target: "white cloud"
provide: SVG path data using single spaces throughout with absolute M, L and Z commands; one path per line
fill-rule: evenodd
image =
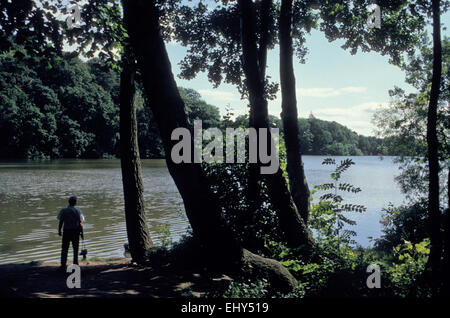
M 309 106 L 302 102 L 299 105 L 299 117 L 307 117 L 312 113 L 316 117 L 324 120 L 335 121 L 355 131 L 360 134 L 369 135 L 373 135 L 375 127 L 371 122 L 374 111 L 382 105 L 386 105 L 386 102 L 371 101 L 364 102 L 350 106 L 344 106 L 340 107 L 339 104 L 332 106 L 328 106 L 315 107 Z M 222 115 L 225 113 L 225 105 L 229 103 L 232 106 L 235 116 L 248 113 L 248 109 L 246 106 L 247 100 L 241 100 L 238 92 L 214 89 L 199 89 L 198 91 L 207 102 L 220 107 Z M 310 96 L 324 97 L 362 93 L 366 91 L 368 87 L 349 86 L 336 89 L 330 88 L 319 88 L 297 89 L 297 94 L 301 89 L 302 93 L 306 93 Z M 269 113 L 279 117 L 281 110 L 281 94 L 278 90 L 276 100 L 269 102 Z
M 213 102 L 233 102 L 240 101 L 240 97 L 237 93 L 226 91 L 211 89 L 200 89 L 198 91 L 204 99 Z
M 337 96 L 345 94 L 353 94 L 362 93 L 366 91 L 368 87 L 349 86 L 348 87 L 338 88 L 300 88 L 296 90 L 296 91 L 299 96 L 318 97 L 330 97 Z
M 362 87 L 352 86 L 348 86 L 350 87 L 346 87 L 339 89 L 340 92 L 345 93 L 351 93 L 349 94 L 356 93 L 362 93 L 366 91 L 367 89 L 367 87 Z
M 373 114 L 378 107 L 387 105 L 387 102 L 367 102 L 348 107 L 337 107 L 323 108 L 312 110 L 313 115 L 318 118 L 331 121 L 335 121 L 346 126 L 355 131 L 361 134 L 368 135 L 373 135 L 374 126 L 371 122 Z

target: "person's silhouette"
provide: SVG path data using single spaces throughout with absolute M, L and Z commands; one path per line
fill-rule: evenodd
M 83 230 L 82 226 L 84 221 L 84 217 L 82 211 L 78 208 L 74 206 L 77 204 L 77 197 L 72 195 L 69 199 L 69 205 L 65 208 L 61 209 L 57 217 L 59 221 L 58 231 L 58 235 L 62 237 L 61 264 L 60 269 L 65 270 L 66 268 L 68 251 L 70 243 L 72 243 L 73 253 L 73 264 L 78 264 L 78 256 L 79 240 L 80 234 L 83 239 Z M 63 232 L 60 231 L 63 229 Z

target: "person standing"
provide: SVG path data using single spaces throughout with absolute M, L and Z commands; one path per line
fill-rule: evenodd
M 58 231 L 58 235 L 62 237 L 61 264 L 60 269 L 65 271 L 67 264 L 67 259 L 68 251 L 70 243 L 72 243 L 73 253 L 73 264 L 78 264 L 78 257 L 79 239 L 80 235 L 84 240 L 83 233 L 83 223 L 85 220 L 84 216 L 81 210 L 75 206 L 77 203 L 77 197 L 73 195 L 69 199 L 69 205 L 65 208 L 61 209 L 57 217 L 59 221 Z

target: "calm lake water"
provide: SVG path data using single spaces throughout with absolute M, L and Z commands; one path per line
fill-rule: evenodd
M 61 208 L 67 205 L 67 199 L 72 193 L 79 197 L 79 206 L 86 217 L 85 234 L 89 257 L 123 257 L 123 244 L 127 242 L 124 215 L 120 160 L 62 160 L 43 162 L 0 162 L 0 264 L 26 262 L 34 260 L 49 261 L 59 261 L 61 239 L 57 234 L 57 223 L 56 216 Z M 403 202 L 403 196 L 394 181 L 394 177 L 399 171 L 391 156 L 381 160 L 377 157 L 351 157 L 356 164 L 342 177 L 342 182 L 348 182 L 363 189 L 359 194 L 349 194 L 345 196 L 349 203 L 362 204 L 368 208 L 364 213 L 351 213 L 351 217 L 358 223 L 353 228 L 358 234 L 355 241 L 364 246 L 370 245 L 369 237 L 379 237 L 381 229 L 379 222 L 382 210 L 390 202 L 397 204 Z M 168 224 L 174 242 L 186 232 L 188 225 L 181 198 L 170 176 L 163 160 L 143 160 L 143 175 L 147 215 L 151 236 L 155 244 L 159 244 L 162 233 L 157 229 Z M 306 173 L 310 187 L 330 181 L 331 167 L 320 165 L 324 157 L 318 156 L 304 156 Z M 338 161 L 348 157 L 333 157 Z

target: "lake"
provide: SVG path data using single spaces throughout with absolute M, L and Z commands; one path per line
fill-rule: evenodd
M 0 264 L 26 262 L 35 260 L 46 261 L 59 261 L 61 240 L 57 233 L 58 222 L 56 216 L 61 208 L 67 205 L 67 199 L 72 193 L 79 197 L 79 206 L 86 217 L 85 230 L 85 240 L 88 250 L 88 257 L 120 257 L 124 255 L 123 244 L 127 242 L 123 205 L 123 193 L 119 160 L 113 159 L 100 160 L 61 160 L 37 162 L 0 162 Z M 381 233 L 380 218 L 383 210 L 389 203 L 400 204 L 404 198 L 393 178 L 398 172 L 398 167 L 393 161 L 393 157 L 386 157 L 382 160 L 373 156 L 351 157 L 355 163 L 342 177 L 341 181 L 349 183 L 362 189 L 359 194 L 347 194 L 344 198 L 350 203 L 366 205 L 367 209 L 365 213 L 348 213 L 358 224 L 352 227 L 358 234 L 355 240 L 364 247 L 370 245 L 370 237 L 379 237 Z M 161 227 L 168 225 L 172 239 L 176 241 L 186 232 L 188 225 L 181 198 L 170 176 L 163 160 L 143 160 L 143 177 L 145 189 L 146 213 L 152 239 L 155 244 L 159 244 L 162 234 Z M 303 156 L 309 187 L 330 181 L 331 166 L 322 166 L 323 156 Z M 333 157 L 338 161 L 348 157 Z

